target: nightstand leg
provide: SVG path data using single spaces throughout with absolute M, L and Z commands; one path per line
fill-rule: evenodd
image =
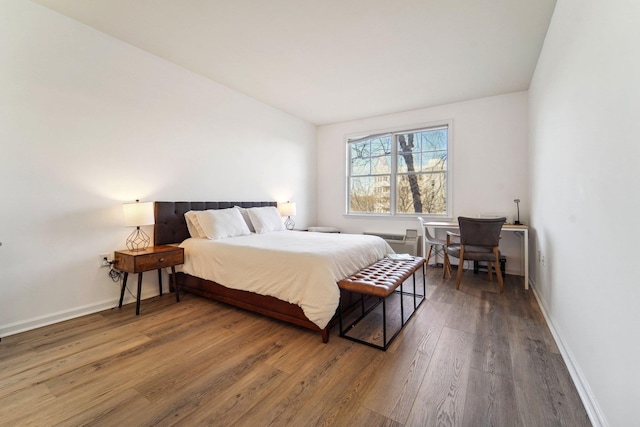
M 162 284 L 162 269 L 158 269 L 158 275 L 159 291 L 159 295 L 161 296 L 163 295 Z
M 171 268 L 171 279 L 173 283 L 173 286 L 175 290 L 176 296 L 176 302 L 178 302 L 180 301 L 179 296 L 179 288 L 178 286 L 176 274 L 174 265 Z
M 121 291 L 121 293 L 119 303 L 119 308 L 121 308 L 123 303 L 123 299 L 126 287 L 126 286 L 128 275 L 127 271 L 126 273 L 125 271 L 124 276 Z
M 137 294 L 136 311 L 136 315 L 139 315 L 140 307 L 141 290 L 142 284 L 142 280 L 143 274 L 141 271 L 138 275 L 138 290 Z

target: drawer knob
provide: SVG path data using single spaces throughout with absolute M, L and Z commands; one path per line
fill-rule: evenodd
M 164 258 L 160 258 L 159 261 L 160 262 L 164 262 Z

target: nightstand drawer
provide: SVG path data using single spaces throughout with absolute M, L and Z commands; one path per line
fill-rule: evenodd
M 184 249 L 177 247 L 152 247 L 145 251 L 140 251 L 136 252 L 130 251 L 116 251 L 114 254 L 114 268 L 131 273 L 137 273 L 179 265 L 184 262 Z
M 171 252 L 164 254 L 161 253 L 157 254 L 152 254 L 140 256 L 134 258 L 134 272 L 154 270 L 177 265 L 184 263 L 184 257 L 183 252 Z

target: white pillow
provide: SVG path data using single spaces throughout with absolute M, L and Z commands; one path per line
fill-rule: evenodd
M 189 211 L 184 214 L 186 223 L 189 233 L 192 238 L 197 238 L 206 237 L 206 236 L 200 225 L 195 211 Z
M 239 206 L 234 206 L 235 208 L 239 210 L 250 231 L 255 233 L 255 229 L 248 214 L 247 209 Z
M 276 207 L 272 206 L 267 207 L 247 208 L 247 212 L 252 223 L 255 229 L 255 232 L 259 234 L 274 231 L 281 231 L 285 229 L 282 219 L 279 212 Z
M 226 209 L 198 211 L 196 214 L 199 223 L 206 237 L 212 240 L 251 234 L 248 228 L 238 209 L 233 208 Z

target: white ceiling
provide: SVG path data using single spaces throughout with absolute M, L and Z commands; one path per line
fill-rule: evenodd
M 33 0 L 38 3 L 112 36 L 314 124 L 321 125 L 524 90 L 528 89 L 555 4 L 554 0 Z

